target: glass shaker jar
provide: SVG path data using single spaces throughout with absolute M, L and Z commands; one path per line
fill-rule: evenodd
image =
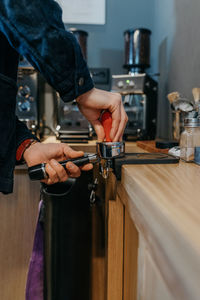
M 196 118 L 185 118 L 184 121 L 184 130 L 181 134 L 180 141 L 180 158 L 185 161 L 187 162 L 191 162 L 194 161 L 194 153 L 195 147 L 199 147 L 200 145 L 200 119 Z

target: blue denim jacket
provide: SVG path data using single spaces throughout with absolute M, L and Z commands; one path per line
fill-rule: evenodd
M 13 172 L 15 165 L 15 157 L 16 149 L 23 140 L 33 137 L 26 127 L 16 119 L 15 112 L 17 85 L 16 87 L 16 76 L 18 53 L 26 57 L 29 61 L 37 70 L 41 72 L 50 85 L 57 90 L 64 101 L 70 101 L 93 88 L 93 83 L 86 64 L 81 52 L 80 47 L 75 37 L 70 33 L 66 31 L 62 22 L 62 12 L 58 4 L 52 0 L 0 0 L 0 30 L 7 39 L 4 51 L 0 47 L 0 192 L 9 193 L 13 191 Z
M 17 51 L 28 59 L 34 67 L 42 73 L 49 84 L 57 90 L 64 101 L 70 101 L 89 90 L 94 86 L 85 61 L 83 58 L 80 47 L 75 37 L 69 32 L 65 30 L 62 20 L 62 10 L 56 1 L 50 0 L 0 0 L 0 29 L 6 36 L 10 43 Z

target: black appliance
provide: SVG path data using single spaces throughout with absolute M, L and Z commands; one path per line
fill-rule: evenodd
M 106 289 L 107 256 L 108 246 L 108 238 L 109 200 L 115 199 L 115 195 L 110 195 L 113 191 L 114 175 L 111 181 L 103 179 L 99 172 L 99 166 L 95 165 L 93 170 L 88 172 L 83 172 L 79 178 L 75 179 L 69 179 L 64 183 L 60 183 L 50 186 L 43 185 L 41 196 L 44 204 L 42 217 L 44 222 L 45 242 L 44 252 L 45 250 L 45 300 L 64 300 L 68 299 L 73 300 L 91 300 L 95 299 L 102 300 L 107 300 Z M 170 163 L 178 163 L 179 159 L 162 153 L 126 153 L 125 156 L 114 159 L 112 165 L 117 179 L 121 180 L 121 166 L 124 164 L 136 164 L 157 163 L 161 164 Z
M 113 75 L 112 78 L 112 91 L 119 92 L 122 96 L 125 110 L 129 118 L 124 134 L 124 139 L 132 139 L 137 140 L 154 139 L 156 134 L 157 103 L 157 92 L 158 84 L 154 79 L 145 72 L 146 68 L 150 67 L 150 39 L 151 31 L 144 28 L 140 28 L 138 29 L 132 29 L 124 31 L 125 47 L 125 61 L 124 66 L 127 70 L 127 74 Z
M 45 291 L 44 300 L 62 300 L 66 299 L 75 300 L 79 299 L 86 300 L 92 300 L 94 294 L 99 293 L 99 278 L 101 278 L 102 289 L 106 288 L 106 280 L 105 276 L 106 268 L 106 240 L 105 217 L 105 184 L 103 178 L 98 176 L 98 185 L 96 185 L 96 192 L 95 203 L 92 203 L 91 194 L 96 176 L 92 171 L 88 172 L 83 172 L 79 178 L 75 179 L 70 179 L 64 183 L 60 183 L 50 186 L 43 186 L 42 193 L 42 197 L 44 205 L 43 209 L 45 238 Z M 101 257 L 99 268 L 94 270 L 92 265 L 97 257 Z M 100 300 L 106 300 L 106 297 L 96 298 Z

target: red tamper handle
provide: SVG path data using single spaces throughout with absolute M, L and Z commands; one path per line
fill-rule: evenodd
M 105 111 L 102 115 L 101 120 L 102 126 L 104 127 L 106 142 L 110 142 L 112 141 L 110 137 L 110 133 L 112 126 L 112 116 L 110 112 L 109 111 Z

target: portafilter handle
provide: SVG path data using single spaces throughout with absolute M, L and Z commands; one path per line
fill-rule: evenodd
M 69 162 L 73 162 L 77 167 L 83 166 L 86 164 L 90 163 L 94 164 L 99 162 L 100 160 L 99 156 L 95 154 L 85 154 L 84 156 L 73 159 L 70 159 L 58 162 L 66 169 L 66 163 Z M 48 174 L 46 172 L 46 168 L 45 170 L 46 163 L 42 163 L 42 164 L 35 165 L 31 167 L 28 168 L 28 173 L 31 180 L 40 180 L 48 178 Z

